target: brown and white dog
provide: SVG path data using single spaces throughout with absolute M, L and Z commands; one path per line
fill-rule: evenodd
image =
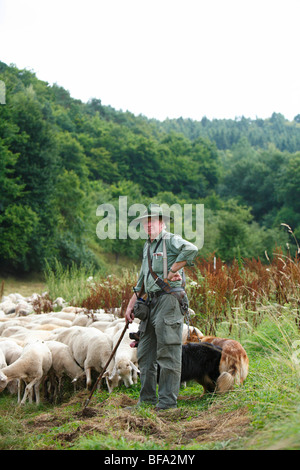
M 249 360 L 245 350 L 239 342 L 235 340 L 211 336 L 201 336 L 199 339 L 199 335 L 195 332 L 191 332 L 185 343 L 194 342 L 200 342 L 198 341 L 209 343 L 222 348 L 222 353 L 219 366 L 220 375 L 217 380 L 216 385 L 216 392 L 223 393 L 232 389 L 236 385 L 242 385 L 248 374 Z

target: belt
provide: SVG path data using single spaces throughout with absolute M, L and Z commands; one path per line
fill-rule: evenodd
M 157 298 L 163 295 L 167 294 L 167 292 L 163 291 L 156 291 L 154 292 L 150 292 L 147 294 L 150 300 L 150 301 L 155 298 Z
M 171 292 L 167 292 L 162 290 L 158 291 L 150 292 L 147 294 L 150 300 L 150 302 L 153 298 L 157 298 L 161 296 L 166 294 L 170 294 L 178 292 L 184 291 L 184 289 L 180 287 L 174 288 L 169 291 Z

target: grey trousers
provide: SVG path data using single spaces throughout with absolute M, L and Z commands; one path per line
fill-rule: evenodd
M 159 364 L 160 370 L 158 389 L 158 406 L 161 408 L 172 408 L 177 406 L 177 399 L 180 387 L 181 370 L 182 336 L 183 316 L 180 309 L 178 301 L 172 294 L 166 294 L 154 299 L 151 303 L 150 312 L 148 319 L 140 323 L 140 337 L 137 354 L 140 373 L 141 387 L 139 403 L 145 402 L 156 404 L 157 400 L 156 390 L 157 384 L 157 364 Z

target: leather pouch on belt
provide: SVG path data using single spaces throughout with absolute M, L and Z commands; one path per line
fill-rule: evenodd
M 149 312 L 149 308 L 145 301 L 143 300 L 138 299 L 135 304 L 133 310 L 135 318 L 137 318 L 141 320 L 142 321 L 146 320 L 148 317 Z

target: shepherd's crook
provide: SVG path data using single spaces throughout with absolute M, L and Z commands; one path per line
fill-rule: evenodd
M 107 362 L 103 368 L 93 387 L 89 397 L 86 401 L 83 409 L 86 409 L 98 384 L 102 378 L 108 366 L 116 352 L 116 351 L 120 344 L 122 340 L 129 325 L 128 321 L 126 319 L 126 323 L 121 335 L 110 356 Z

